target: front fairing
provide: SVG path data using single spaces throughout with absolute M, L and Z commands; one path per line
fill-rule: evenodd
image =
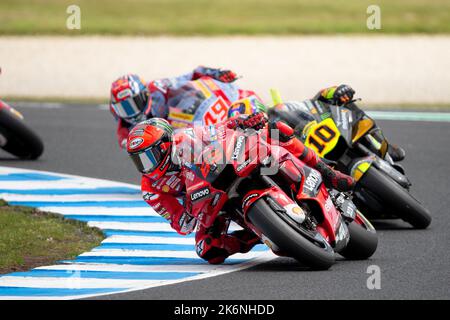
M 167 102 L 169 109 L 168 119 L 174 127 L 182 127 L 191 126 L 195 124 L 200 124 L 209 125 L 218 123 L 226 120 L 229 106 L 231 102 L 236 101 L 239 97 L 239 89 L 234 83 L 225 83 L 209 78 L 205 77 L 200 79 L 191 81 L 178 88 L 169 90 Z

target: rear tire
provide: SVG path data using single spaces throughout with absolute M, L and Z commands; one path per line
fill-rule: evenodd
M 359 182 L 361 186 L 368 190 L 378 198 L 380 204 L 390 209 L 396 216 L 409 223 L 414 227 L 420 229 L 424 229 L 428 227 L 432 220 L 429 211 L 426 209 L 402 187 L 372 166 L 364 175 Z
M 314 244 L 301 235 L 286 222 L 268 205 L 264 199 L 261 199 L 252 205 L 247 215 L 247 217 L 254 226 L 265 236 L 269 239 L 284 252 L 298 261 L 314 269 L 321 270 L 329 269 L 335 262 L 334 250 L 327 251 Z
M 6 138 L 7 142 L 2 148 L 6 151 L 22 159 L 37 159 L 43 152 L 44 147 L 41 139 L 32 131 L 19 119 L 10 113 L 9 110 L 4 109 L 0 109 L 0 134 Z
M 377 248 L 378 243 L 378 239 L 377 235 L 374 231 L 368 230 L 361 225 L 353 221 L 348 226 L 349 233 L 350 235 L 350 239 L 346 247 L 338 253 L 347 259 L 352 260 L 363 260 L 367 259 L 372 256 L 375 252 Z

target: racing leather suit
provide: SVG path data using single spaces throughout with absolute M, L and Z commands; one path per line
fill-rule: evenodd
M 117 133 L 118 141 L 121 147 L 125 147 L 127 137 L 130 130 L 136 123 L 154 117 L 163 118 L 169 121 L 169 123 L 173 124 L 169 116 L 169 111 L 170 107 L 176 107 L 180 110 L 187 113 L 193 113 L 197 110 L 188 110 L 193 106 L 189 102 L 190 98 L 189 95 L 201 94 L 199 90 L 186 93 L 185 87 L 192 81 L 200 79 L 213 79 L 220 82 L 220 87 L 210 92 L 210 99 L 214 100 L 215 97 L 223 99 L 228 105 L 236 100 L 242 99 L 256 94 L 254 92 L 240 89 L 233 83 L 237 78 L 236 74 L 230 71 L 200 66 L 190 72 L 177 77 L 161 79 L 149 82 L 147 86 L 149 90 L 149 104 L 138 118 L 125 120 L 118 117 Z M 204 90 L 209 90 L 209 88 L 201 88 Z
M 272 118 L 281 119 L 294 128 L 297 135 L 301 137 L 303 129 L 309 122 L 314 121 L 314 118 L 310 115 L 307 104 L 313 104 L 316 108 L 320 108 L 319 102 L 323 102 L 336 105 L 342 105 L 343 100 L 335 96 L 341 86 L 351 91 L 347 96 L 348 91 L 344 91 L 344 95 L 347 105 L 353 112 L 355 119 L 361 119 L 368 118 L 367 114 L 354 103 L 349 100 L 353 97 L 354 90 L 344 84 L 340 86 L 335 86 L 323 89 L 316 94 L 313 99 L 299 102 L 287 102 L 279 106 L 279 108 L 271 108 L 268 115 Z M 388 151 L 394 161 L 402 161 L 405 157 L 405 153 L 404 149 L 394 144 L 388 143 Z M 379 128 L 374 121 L 374 127 L 371 131 L 374 136 L 378 135 Z
M 185 180 L 190 178 L 183 176 L 179 167 L 172 163 L 166 174 L 158 180 L 153 180 L 150 175 L 143 175 L 141 186 L 144 200 L 159 214 L 168 220 L 172 228 L 180 234 L 185 235 L 194 231 L 198 222 L 188 211 L 185 205 Z M 197 255 L 213 264 L 221 263 L 229 256 L 239 252 L 244 253 L 248 251 L 259 242 L 259 238 L 251 231 L 246 229 L 228 233 L 228 220 L 219 215 L 212 227 L 206 228 L 199 224 L 195 238 Z M 312 150 L 308 149 L 303 143 L 294 136 L 294 130 L 283 122 L 270 122 L 269 128 L 279 130 L 279 139 L 280 145 L 311 167 L 315 168 L 324 174 L 324 180 L 332 183 L 334 187 L 346 185 L 351 189 L 354 183 L 352 178 L 335 171 L 323 163 Z M 193 129 L 187 129 L 175 134 L 173 140 L 173 147 L 175 151 L 185 141 L 192 140 L 193 135 L 186 132 Z M 225 123 L 217 124 L 216 127 L 230 124 L 231 119 Z M 171 154 L 176 154 L 177 150 Z

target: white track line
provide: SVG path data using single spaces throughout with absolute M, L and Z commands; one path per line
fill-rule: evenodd
M 5 276 L 0 278 L 0 286 L 38 288 L 50 288 L 73 289 L 79 289 L 81 288 L 85 289 L 98 288 L 126 288 L 148 286 L 156 285 L 165 282 L 165 280 L 145 280 L 99 279 L 93 278 L 71 277 L 66 278 L 46 277 L 33 277 Z
M 53 270 L 96 271 L 125 272 L 163 272 L 187 272 L 206 272 L 216 270 L 229 269 L 233 269 L 233 266 L 227 265 L 217 265 L 219 266 L 203 265 L 137 265 L 115 264 L 106 264 L 84 263 L 78 263 L 76 264 L 67 264 L 41 267 L 35 268 L 42 270 Z
M 10 201 L 28 201 L 51 202 L 68 202 L 91 201 L 141 201 L 143 200 L 141 195 L 121 194 L 94 194 L 72 195 L 20 195 L 10 194 L 3 197 Z
M 49 296 L 2 296 L 3 299 L 71 299 L 105 295 L 115 292 L 120 288 L 120 292 L 127 292 L 210 277 L 247 268 L 272 259 L 276 257 L 270 252 L 255 251 L 245 254 L 235 254 L 229 259 L 240 259 L 245 262 L 239 264 L 211 265 L 206 264 L 176 265 L 165 264 L 159 265 L 148 265 L 134 264 L 132 259 L 153 258 L 165 259 L 170 257 L 201 260 L 194 251 L 173 250 L 131 250 L 125 245 L 123 249 L 111 249 L 100 247 L 80 255 L 80 258 L 92 257 L 93 260 L 110 257 L 126 257 L 129 264 L 111 264 L 95 262 L 70 261 L 65 264 L 38 267 L 37 270 L 90 271 L 131 272 L 190 272 L 199 273 L 197 276 L 175 280 L 119 279 L 83 278 L 82 274 L 78 275 L 74 273 L 72 277 L 62 276 L 47 276 L 41 277 L 36 272 L 31 278 L 18 274 L 11 276 L 7 275 L 0 277 L 0 295 L 3 287 L 18 287 L 16 294 L 23 288 L 39 288 L 47 290 L 54 288 L 106 289 L 111 287 L 111 291 L 103 293 L 94 293 L 55 297 L 55 292 Z M 142 200 L 139 186 L 103 180 L 54 173 L 13 168 L 0 167 L 0 175 L 7 175 L 0 182 L 0 188 L 4 191 L 0 196 L 10 201 L 35 201 L 40 202 L 53 201 L 66 203 L 72 201 L 125 201 Z M 127 216 L 131 217 L 158 216 L 156 212 L 149 207 L 113 207 L 44 206 L 39 209 L 63 214 L 68 216 L 72 215 Z M 105 247 L 108 243 L 125 244 L 156 244 L 185 245 L 193 245 L 196 241 L 191 237 L 178 237 L 119 235 L 113 235 L 102 242 Z M 156 231 L 176 233 L 168 223 L 154 222 L 137 223 L 133 222 L 99 221 L 90 221 L 88 225 L 105 229 L 112 229 L 122 231 Z M 69 194 L 80 189 L 90 189 L 96 187 L 123 187 L 129 190 L 136 190 L 136 194 L 118 193 L 98 193 L 95 197 L 92 193 L 84 191 L 74 195 Z M 66 195 L 38 195 L 36 190 L 43 190 L 47 191 L 52 189 L 65 190 Z M 48 180 L 44 176 L 40 182 L 39 175 L 46 175 L 57 176 L 65 179 Z M 21 180 L 7 180 L 11 174 L 18 174 L 16 178 Z M 236 224 L 231 224 L 230 231 L 239 228 Z M 21 190 L 22 195 L 13 190 Z M 31 180 L 25 180 L 28 174 Z M 31 190 L 29 195 L 25 190 Z M 4 289 L 3 293 L 10 292 Z
M 115 235 L 110 237 L 109 237 L 102 242 L 102 244 L 113 243 L 123 243 L 142 244 L 146 244 L 150 243 L 155 244 L 181 244 L 188 245 L 195 244 L 195 238 L 190 238 L 184 237 L 186 238 L 164 237 L 157 237 L 135 236 L 119 236 Z
M 125 207 L 121 208 L 115 208 L 93 207 L 53 207 L 40 207 L 41 210 L 51 212 L 60 213 L 64 215 L 100 215 L 123 216 L 159 216 L 150 206 L 147 208 L 143 207 L 137 208 L 129 208 Z

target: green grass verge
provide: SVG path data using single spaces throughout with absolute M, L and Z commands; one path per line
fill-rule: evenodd
M 0 34 L 18 35 L 29 34 L 71 34 L 154 35 L 224 35 L 247 34 L 251 35 L 268 34 L 313 34 L 358 33 L 374 34 L 383 33 L 450 33 L 450 1 L 446 0 L 314 0 L 188 0 L 69 0 L 1 0 L 0 5 Z M 366 24 L 367 16 L 367 6 L 377 4 L 381 8 L 382 30 L 372 31 L 367 29 Z M 81 9 L 81 31 L 66 29 L 67 6 L 77 4 Z
M 35 267 L 52 264 L 61 259 L 73 259 L 78 255 L 99 245 L 104 238 L 103 234 L 99 229 L 87 227 L 87 223 L 66 219 L 60 215 L 42 212 L 32 208 L 13 206 L 8 206 L 5 202 L 0 200 L 0 274 L 31 269 Z

